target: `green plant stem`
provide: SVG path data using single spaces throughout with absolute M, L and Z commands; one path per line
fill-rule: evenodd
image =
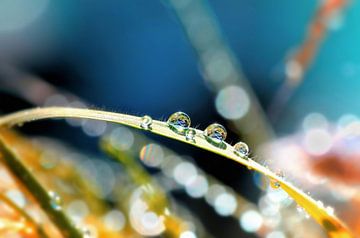
M 29 192 L 39 204 L 49 217 L 54 223 L 64 237 L 69 238 L 82 238 L 83 236 L 82 232 L 78 230 L 72 222 L 68 218 L 62 210 L 63 209 L 58 209 L 53 206 L 52 198 L 48 192 L 32 174 L 10 148 L 4 143 L 3 139 L 0 138 L 0 157 L 11 172 Z
M 259 172 L 263 175 L 278 182 L 281 188 L 286 192 L 316 220 L 328 233 L 330 237 L 336 237 L 337 234 L 341 234 L 344 237 L 353 237 L 346 226 L 336 217 L 328 213 L 323 206 L 319 206 L 317 202 L 305 193 L 271 171 L 267 168 L 246 157 L 242 157 L 235 155 L 233 147 L 225 142 L 221 148 L 213 145 L 208 142 L 203 135 L 203 131 L 193 128 L 196 132 L 193 142 L 186 140 L 185 136 L 177 134 L 171 130 L 165 122 L 153 120 L 151 126 L 147 131 L 204 149 L 240 163 L 248 168 Z M 97 110 L 59 107 L 49 107 L 47 108 L 40 108 L 24 110 L 7 115 L 0 118 L 0 126 L 11 126 L 37 120 L 49 118 L 82 118 L 99 120 L 121 124 L 141 129 L 142 118 L 130 115 Z

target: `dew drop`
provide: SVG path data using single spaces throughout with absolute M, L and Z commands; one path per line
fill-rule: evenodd
M 177 133 L 178 134 L 184 135 L 190 126 L 191 122 L 190 118 L 186 113 L 182 112 L 175 112 L 168 118 L 167 123 L 170 129 Z
M 62 200 L 60 196 L 55 192 L 53 191 L 49 191 L 49 193 L 48 193 L 50 197 L 51 201 L 50 202 L 51 207 L 56 210 L 58 210 L 58 211 L 62 209 Z
M 275 189 L 276 189 L 280 188 L 281 184 L 280 186 L 280 182 L 274 179 L 271 179 L 270 182 L 270 186 Z
M 140 127 L 146 130 L 150 130 L 151 128 L 152 122 L 152 118 L 150 116 L 146 115 L 142 117 L 142 121 L 141 122 Z
M 280 187 L 281 185 L 279 181 L 275 179 L 270 179 L 270 186 L 275 189 L 281 188 Z M 276 175 L 281 178 L 285 177 L 283 176 L 285 175 L 281 172 L 277 172 Z
M 243 142 L 239 142 L 234 145 L 234 153 L 239 156 L 243 157 L 247 157 L 249 153 L 249 148 L 247 144 Z
M 189 128 L 191 129 L 186 130 L 185 133 L 185 137 L 187 141 L 195 142 L 195 137 L 196 133 L 195 129 Z
M 218 147 L 222 148 L 226 148 L 224 141 L 226 139 L 227 133 L 225 128 L 221 125 L 217 123 L 214 123 L 210 125 L 205 129 L 204 134 L 205 137 L 208 142 Z

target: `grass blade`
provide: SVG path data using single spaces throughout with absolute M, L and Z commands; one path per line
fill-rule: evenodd
M 168 127 L 167 123 L 161 121 L 153 120 L 151 126 L 147 131 L 166 137 L 186 143 L 220 155 L 226 158 L 230 159 L 262 174 L 270 179 L 277 181 L 282 189 L 285 191 L 317 221 L 326 231 L 330 237 L 334 237 L 349 238 L 353 236 L 346 226 L 335 216 L 328 213 L 323 206 L 319 206 L 317 202 L 305 193 L 271 171 L 267 168 L 247 158 L 240 157 L 234 154 L 234 150 L 232 146 L 226 143 L 221 148 L 212 145 L 206 140 L 201 130 L 195 129 L 196 133 L 193 141 L 186 140 L 185 136 L 177 134 Z M 42 108 L 30 109 L 13 113 L 0 118 L 0 126 L 12 126 L 36 120 L 51 118 L 82 118 L 99 120 L 121 124 L 141 129 L 142 118 L 135 116 L 97 110 L 60 107 L 50 107 L 48 108 Z M 11 156 L 12 154 L 10 150 L 3 146 L 1 146 L 2 151 L 4 147 L 5 155 Z

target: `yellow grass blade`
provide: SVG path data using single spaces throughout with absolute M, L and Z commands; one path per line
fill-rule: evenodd
M 330 237 L 352 238 L 353 236 L 346 226 L 335 216 L 327 212 L 326 209 L 305 193 L 271 171 L 267 168 L 246 157 L 241 157 L 236 155 L 232 146 L 226 143 L 220 148 L 209 143 L 204 136 L 202 130 L 194 129 L 196 133 L 194 140 L 189 141 L 182 135 L 176 133 L 169 128 L 166 122 L 153 120 L 150 127 L 147 131 L 166 137 L 186 143 L 220 155 L 224 157 L 235 161 L 262 174 L 270 179 L 279 183 L 281 188 L 285 191 L 317 221 L 326 231 Z M 83 118 L 99 120 L 121 124 L 136 128 L 141 129 L 142 118 L 135 116 L 97 110 L 60 107 L 52 107 L 48 108 L 39 108 L 26 110 L 7 115 L 0 118 L 0 126 L 13 126 L 19 124 L 21 125 L 26 122 L 49 118 Z

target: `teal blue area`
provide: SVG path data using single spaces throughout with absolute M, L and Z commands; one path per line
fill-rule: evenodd
M 358 1 L 353 1 L 344 12 L 342 26 L 336 30 L 330 30 L 320 49 L 316 58 L 309 70 L 305 75 L 305 79 L 296 92 L 283 113 L 281 122 L 289 125 L 285 126 L 290 129 L 294 126 L 293 123 L 298 123 L 307 113 L 314 112 L 320 112 L 327 116 L 330 120 L 335 121 L 343 114 L 350 113 L 360 116 L 359 91 L 360 93 L 360 29 L 359 25 L 360 19 L 360 5 Z
M 241 63 L 243 71 L 253 86 L 264 106 L 265 109 L 284 80 L 284 63 L 290 52 L 302 43 L 307 32 L 308 26 L 319 6 L 320 1 L 287 1 L 283 0 L 269 1 L 254 1 L 250 0 L 240 1 L 232 0 L 222 1 L 210 0 L 211 3 L 220 22 L 221 27 L 230 44 Z M 274 125 L 280 133 L 292 133 L 308 113 L 315 112 L 320 112 L 333 121 L 337 120 L 342 114 L 351 113 L 360 116 L 360 108 L 358 96 L 360 89 L 360 34 L 359 24 L 360 20 L 360 5 L 358 1 L 351 1 L 342 13 L 339 28 L 329 30 L 311 66 L 305 75 L 305 79 L 295 92 Z
M 203 118 L 218 117 L 213 104 L 214 96 L 201 75 L 196 57 L 175 14 L 166 0 L 160 1 L 139 0 L 79 1 L 64 0 L 60 2 L 51 2 L 45 14 L 34 23 L 40 29 L 35 33 L 31 33 L 31 27 L 27 31 L 29 36 L 43 33 L 46 41 L 38 43 L 52 46 L 51 50 L 44 53 L 44 68 L 64 62 L 77 74 L 71 78 L 64 78 L 72 91 L 93 104 L 114 110 L 132 113 L 146 112 L 157 118 L 164 117 L 178 110 L 185 111 L 199 119 Z M 284 80 L 284 62 L 293 50 L 303 42 L 308 26 L 321 2 L 310 0 L 299 1 L 279 0 L 268 1 L 260 0 L 209 0 L 208 4 L 218 22 L 224 37 L 229 44 L 265 110 Z M 342 26 L 336 30 L 330 30 L 325 38 L 313 63 L 305 75 L 305 80 L 299 87 L 281 113 L 280 118 L 274 125 L 279 132 L 292 133 L 307 113 L 314 112 L 321 112 L 334 121 L 344 113 L 353 113 L 360 116 L 360 108 L 357 97 L 360 87 L 360 26 L 360 5 L 358 1 L 350 1 L 349 5 L 343 13 Z M 40 62 L 42 58 L 30 57 L 23 65 Z M 29 49 L 35 42 L 29 40 Z

